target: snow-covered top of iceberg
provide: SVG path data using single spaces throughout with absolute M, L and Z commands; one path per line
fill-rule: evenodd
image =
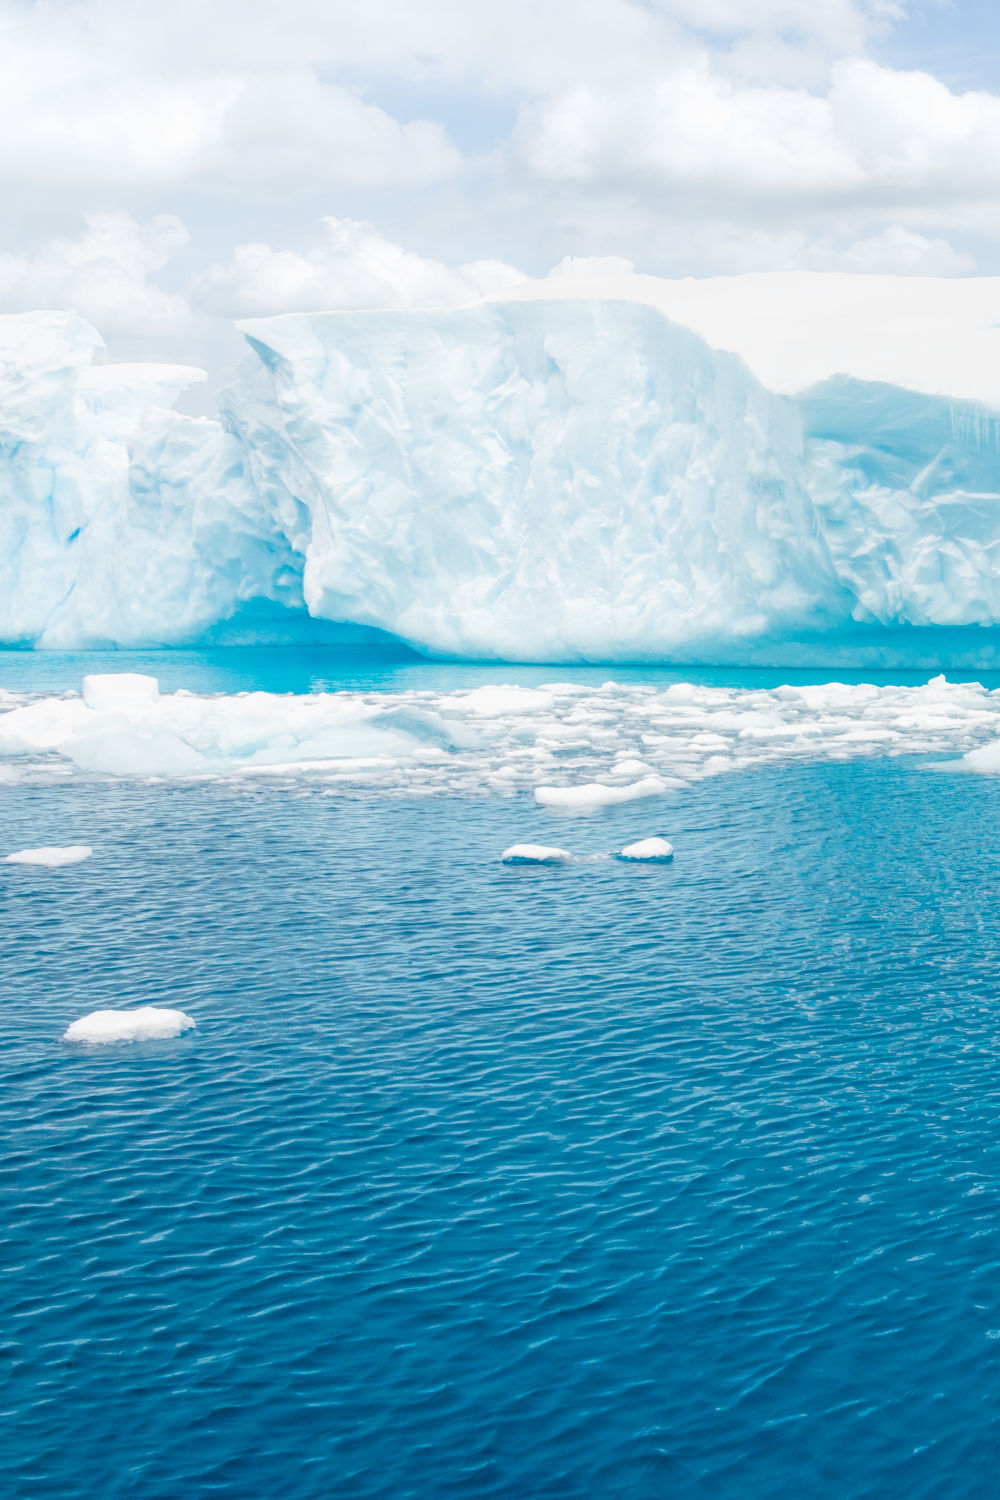
M 619 299 L 648 305 L 701 334 L 713 347 L 738 353 L 766 387 L 791 394 L 839 373 L 929 394 L 976 400 L 1000 407 L 1000 277 L 951 278 L 798 271 L 752 273 L 701 279 L 670 279 L 634 273 L 628 261 L 610 259 L 568 259 L 542 280 L 526 280 L 504 291 L 504 300 Z

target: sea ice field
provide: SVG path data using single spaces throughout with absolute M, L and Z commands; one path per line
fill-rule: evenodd
M 0 652 L 0 852 L 90 849 L 78 863 L 0 863 L 0 1029 L 6 1378 L 1 1433 L 10 1493 L 52 1500 L 162 1496 L 543 1497 L 566 1500 L 813 1496 L 972 1499 L 992 1492 L 1000 1424 L 993 1395 L 1000 1357 L 1000 905 L 1000 783 L 988 748 L 1000 739 L 1000 680 L 933 681 L 911 672 L 832 684 L 822 674 L 480 667 L 318 651 L 64 655 Z M 634 787 L 658 778 L 644 796 L 539 801 L 537 788 Z M 569 857 L 503 861 L 517 845 Z

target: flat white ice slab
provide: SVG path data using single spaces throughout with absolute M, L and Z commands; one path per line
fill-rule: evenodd
M 670 860 L 673 856 L 673 846 L 665 839 L 658 837 L 652 837 L 631 844 L 621 850 L 618 857 L 624 860 L 647 862 L 653 862 Z
M 622 786 L 610 786 L 597 782 L 571 787 L 538 786 L 535 791 L 535 800 L 543 805 L 571 809 L 591 809 L 626 802 L 666 792 L 669 784 L 660 777 L 652 775 L 630 784 Z
M 156 702 L 159 697 L 158 680 L 154 677 L 142 674 L 128 673 L 93 674 L 83 677 L 83 700 L 87 707 L 97 710 L 112 710 L 123 711 L 147 706 Z
M 72 1023 L 63 1035 L 63 1041 L 90 1044 L 130 1043 L 145 1040 L 155 1040 L 172 1038 L 195 1026 L 195 1020 L 180 1010 L 148 1006 L 129 1010 L 98 1010 Z
M 569 852 L 557 847 L 531 844 L 515 844 L 504 851 L 501 857 L 503 862 L 515 864 L 552 864 L 568 862 L 573 858 Z
M 9 854 L 2 860 L 6 863 L 43 866 L 52 868 L 79 863 L 90 857 L 93 851 L 90 846 L 74 845 L 70 846 L 53 846 L 23 849 Z

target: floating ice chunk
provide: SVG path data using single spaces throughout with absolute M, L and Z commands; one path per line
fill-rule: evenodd
M 195 1020 L 180 1010 L 158 1007 L 147 1006 L 129 1010 L 98 1010 L 72 1023 L 63 1035 L 63 1041 L 91 1044 L 125 1043 L 173 1038 L 196 1025 Z
M 4 857 L 3 862 L 7 863 L 42 866 L 53 868 L 79 863 L 90 857 L 93 851 L 91 846 L 75 845 L 71 846 L 46 846 L 19 850 Z
M 658 837 L 651 837 L 644 840 L 638 841 L 623 848 L 617 857 L 623 860 L 646 862 L 660 862 L 672 859 L 673 855 L 673 846 L 665 839 Z
M 149 675 L 132 673 L 86 675 L 83 680 L 83 700 L 88 708 L 106 711 L 124 711 L 143 708 L 159 700 L 158 679 Z
M 963 756 L 961 761 L 956 764 L 979 773 L 994 775 L 1000 773 L 1000 740 L 977 748 L 970 751 Z
M 673 784 L 658 776 L 652 775 L 630 784 L 614 787 L 595 782 L 573 787 L 538 786 L 535 790 L 535 799 L 542 805 L 570 809 L 589 809 L 621 803 L 664 793 Z
M 515 844 L 504 851 L 501 857 L 503 862 L 514 864 L 553 864 L 569 862 L 573 857 L 569 852 L 557 847 L 528 844 Z
M 530 688 L 506 685 L 485 685 L 458 696 L 453 700 L 452 708 L 483 717 L 494 717 L 521 714 L 551 709 L 554 700 L 552 693 Z
M 642 776 L 648 769 L 643 761 L 633 758 L 616 761 L 612 772 L 616 775 Z
M 155 733 L 109 728 L 74 740 L 67 748 L 69 756 L 81 770 L 114 776 L 151 776 L 195 774 L 204 769 L 205 759 L 180 737 L 165 730 Z

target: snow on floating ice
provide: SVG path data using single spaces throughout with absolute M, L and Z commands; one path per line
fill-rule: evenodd
M 129 710 L 140 709 L 156 702 L 159 697 L 158 679 L 148 675 L 131 673 L 86 675 L 83 679 L 82 690 L 83 701 L 88 708 L 99 710 Z
M 1000 774 L 1000 740 L 977 748 L 966 753 L 959 764 L 965 769 L 988 775 Z
M 93 851 L 92 846 L 73 845 L 69 846 L 46 846 L 22 849 L 7 855 L 2 859 L 4 863 L 31 865 L 55 868 L 80 863 L 92 855 Z
M 478 716 L 493 717 L 514 714 L 530 713 L 551 708 L 553 703 L 552 694 L 534 689 L 514 686 L 499 686 L 488 685 L 457 695 L 453 701 L 453 708 Z
M 194 1019 L 177 1009 L 146 1006 L 130 1010 L 98 1010 L 72 1023 L 63 1035 L 63 1041 L 95 1045 L 167 1039 L 173 1038 L 196 1026 Z
M 345 691 L 296 695 L 257 692 L 226 695 L 163 693 L 113 709 L 89 708 L 79 695 L 48 697 L 8 694 L 0 704 L 0 779 L 64 781 L 68 776 L 269 778 L 286 783 L 313 782 L 336 794 L 378 790 L 394 795 L 528 795 L 557 812 L 588 811 L 684 787 L 701 779 L 767 764 L 906 754 L 956 758 L 1000 740 L 1000 691 L 937 680 L 916 687 L 834 683 L 754 689 L 678 684 L 665 689 L 653 683 L 544 683 L 530 712 L 519 698 L 493 702 L 491 714 L 468 713 L 468 691 Z M 991 755 L 984 750 L 966 768 L 986 770 Z
M 558 847 L 530 844 L 515 844 L 504 851 L 501 858 L 504 863 L 517 864 L 553 864 L 569 862 L 574 858 L 569 852 Z
M 589 810 L 662 794 L 678 782 L 671 783 L 656 775 L 651 775 L 631 784 L 620 786 L 610 786 L 596 782 L 573 786 L 538 786 L 535 790 L 535 799 L 540 805 L 572 810 Z
M 618 858 L 629 861 L 650 862 L 666 861 L 673 858 L 673 846 L 666 840 L 660 837 L 651 837 L 633 843 L 623 848 L 619 853 Z

